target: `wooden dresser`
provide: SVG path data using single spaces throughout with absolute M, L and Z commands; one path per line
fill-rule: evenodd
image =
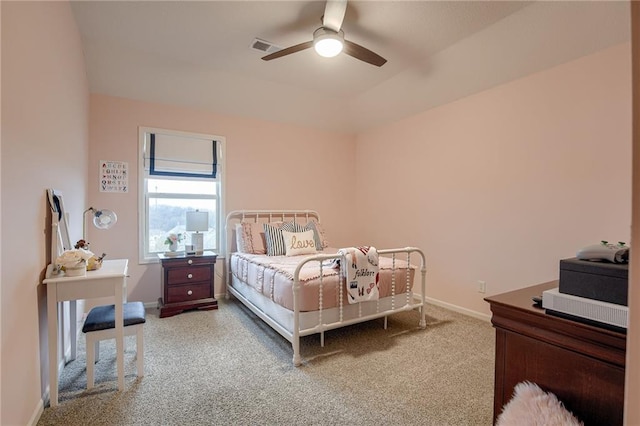
M 626 334 L 547 314 L 544 309 L 533 306 L 532 296 L 541 296 L 543 290 L 558 287 L 557 280 L 542 284 L 486 298 L 492 310 L 492 323 L 496 330 L 496 349 L 494 403 L 494 422 L 504 406 L 511 398 L 515 384 L 525 380 L 536 383 L 544 390 L 554 393 L 565 406 L 587 425 L 623 425 L 625 370 Z
M 215 264 L 217 256 L 214 252 L 205 251 L 202 255 L 187 255 L 167 256 L 163 254 L 159 255 L 162 266 L 162 296 L 158 301 L 161 318 L 175 315 L 190 309 L 217 309 L 217 302 L 214 291 Z

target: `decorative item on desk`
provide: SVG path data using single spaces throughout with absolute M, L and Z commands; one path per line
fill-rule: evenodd
M 77 241 L 74 247 L 76 249 L 80 249 L 89 250 L 89 244 L 86 240 L 82 239 Z
M 65 271 L 65 276 L 82 276 L 86 274 L 87 266 L 87 261 L 95 255 L 91 251 L 83 249 L 73 249 L 64 251 L 61 255 L 57 257 L 55 263 L 58 268 Z
M 102 254 L 99 258 L 95 254 L 89 258 L 86 262 L 86 271 L 96 270 L 101 268 L 104 257 L 106 257 L 106 253 L 102 253 Z M 89 244 L 86 240 L 82 239 L 77 241 L 75 245 L 75 249 L 81 249 L 89 252 Z
M 198 254 L 203 254 L 203 236 L 200 232 L 204 232 L 208 231 L 208 212 L 202 212 L 197 210 L 195 211 L 186 213 L 186 231 L 193 232 L 191 235 L 191 242 L 193 246 L 193 253 Z
M 116 213 L 110 210 L 106 209 L 99 210 L 92 207 L 90 207 L 83 212 L 83 239 L 87 238 L 86 237 L 86 217 L 85 217 L 88 212 L 92 212 L 93 216 L 92 222 L 96 228 L 105 230 L 109 229 L 114 226 L 117 222 L 117 217 Z
M 176 252 L 178 247 L 178 243 L 183 240 L 183 235 L 180 233 L 172 233 L 168 234 L 165 240 L 164 244 L 168 245 L 171 252 Z
M 97 270 L 101 268 L 102 267 L 102 263 L 105 257 L 106 257 L 106 253 L 101 253 L 103 254 L 99 257 L 93 256 L 87 260 L 87 268 L 86 266 L 87 271 Z

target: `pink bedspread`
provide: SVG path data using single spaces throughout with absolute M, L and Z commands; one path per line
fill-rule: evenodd
M 294 273 L 297 265 L 304 259 L 313 255 L 289 256 L 271 256 L 240 253 L 232 253 L 230 264 L 230 271 L 235 277 L 274 302 L 293 311 L 293 294 L 292 290 Z M 348 305 L 344 284 L 339 286 L 339 270 L 330 266 L 323 266 L 321 280 L 319 262 L 308 262 L 301 270 L 300 277 L 299 308 L 301 312 L 318 310 L 320 299 L 320 285 L 322 281 L 322 308 L 326 309 L 340 306 L 340 294 L 338 287 L 342 290 L 342 306 Z M 387 297 L 393 294 L 404 296 L 408 281 L 410 290 L 412 289 L 416 266 L 411 265 L 408 269 L 406 260 L 395 259 L 395 265 L 391 258 L 380 256 L 379 261 L 379 289 L 381 298 Z M 317 254 L 334 254 L 339 249 L 329 248 Z

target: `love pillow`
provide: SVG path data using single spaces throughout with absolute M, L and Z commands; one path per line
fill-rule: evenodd
M 310 230 L 302 232 L 291 232 L 283 230 L 282 233 L 285 245 L 286 252 L 286 256 L 293 256 L 305 254 L 313 254 L 317 252 L 316 247 L 315 234 L 313 230 Z

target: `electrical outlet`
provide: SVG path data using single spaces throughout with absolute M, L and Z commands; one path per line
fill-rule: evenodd
M 481 293 L 486 293 L 486 282 L 481 280 L 478 280 L 478 292 Z

